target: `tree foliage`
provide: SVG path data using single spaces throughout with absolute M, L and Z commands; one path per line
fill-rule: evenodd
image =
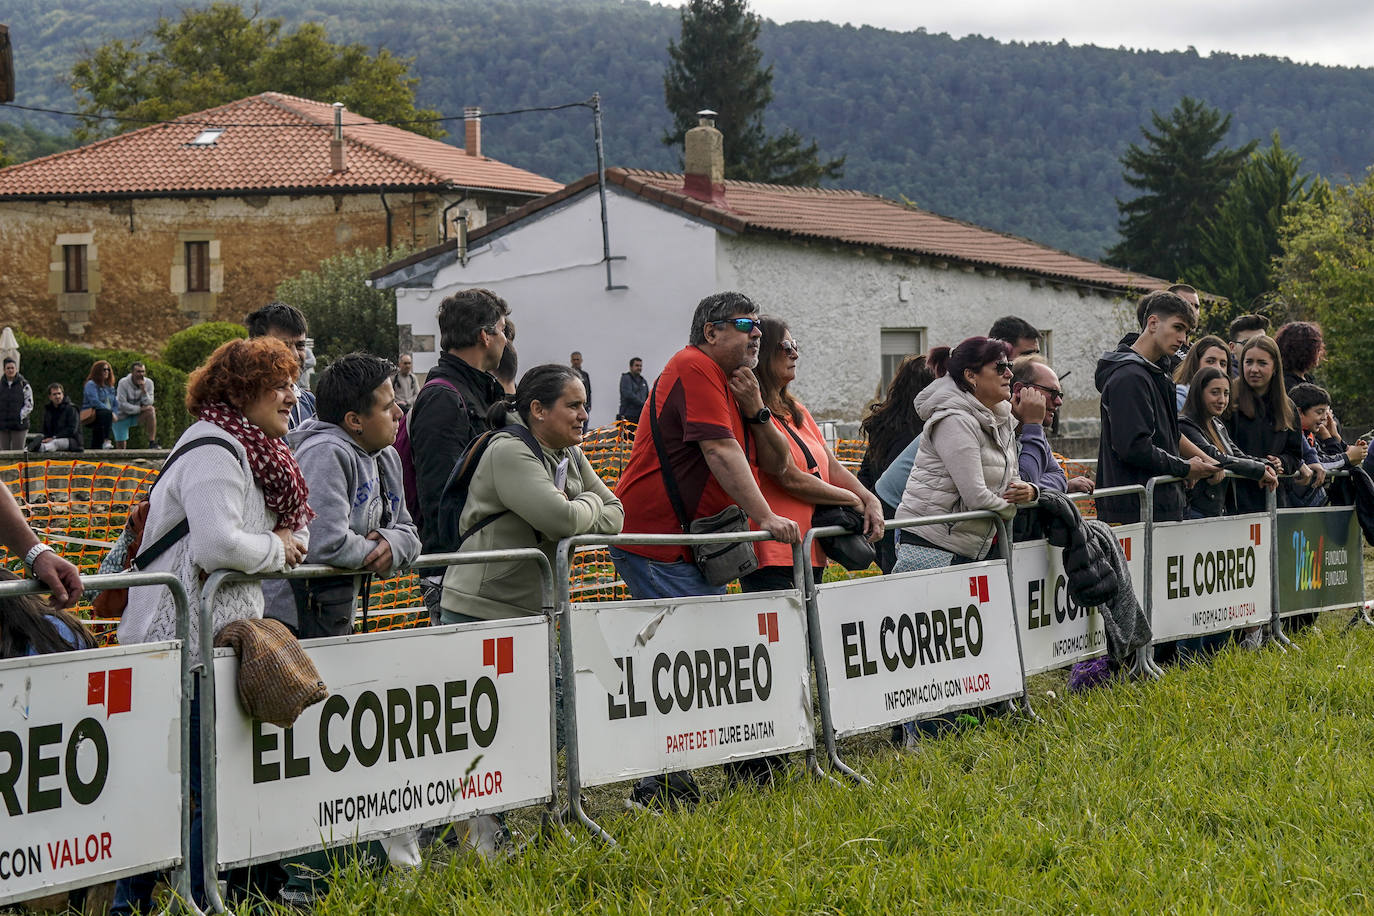
M 1374 388 L 1374 364 L 1369 357 L 1374 345 L 1374 170 L 1359 183 L 1339 186 L 1292 207 L 1280 233 L 1282 254 L 1277 264 L 1278 289 L 1293 317 L 1315 321 L 1322 326 L 1327 354 L 1321 370 L 1346 429 L 1353 430 L 1374 425 L 1374 404 L 1368 395 Z
M 674 120 L 674 130 L 664 133 L 663 144 L 681 149 L 686 132 L 698 124 L 698 110 L 711 109 L 724 133 L 725 174 L 727 178 L 817 186 L 822 179 L 837 179 L 843 176 L 844 157 L 821 163 L 817 143 L 805 144 L 800 134 L 790 128 L 770 137 L 764 129 L 764 113 L 772 99 L 773 67 L 762 67 L 763 54 L 757 45 L 762 19 L 748 10 L 747 0 L 691 0 L 682 8 L 680 42 L 668 42 L 669 63 L 663 79 L 667 107 Z
M 1273 263 L 1281 252 L 1279 234 L 1285 217 L 1295 205 L 1329 192 L 1325 181 L 1311 182 L 1311 175 L 1299 173 L 1303 159 L 1281 146 L 1278 131 L 1273 132 L 1269 148 L 1252 153 L 1230 183 L 1213 218 L 1205 226 L 1201 235 L 1199 268 L 1187 278 L 1204 289 L 1228 297 L 1228 304 L 1204 306 L 1203 325 L 1207 331 L 1222 334 L 1233 318 L 1251 311 L 1251 302 L 1273 289 Z
M 405 257 L 409 250 L 380 248 L 375 250 L 357 249 L 352 254 L 340 254 L 323 261 L 316 270 L 305 271 L 280 283 L 276 291 L 276 298 L 300 308 L 307 318 L 316 356 L 322 364 L 349 352 L 364 351 L 397 361 L 399 345 L 396 323 L 396 301 L 394 291 L 372 289 L 365 284 L 368 275 L 394 260 Z
M 1110 260 L 1124 267 L 1168 280 L 1189 277 L 1199 269 L 1204 226 L 1213 218 L 1230 182 L 1257 144 L 1254 140 L 1237 149 L 1217 148 L 1227 135 L 1232 118 L 1186 95 L 1166 118 L 1151 111 L 1152 130 L 1141 127 L 1147 146 L 1131 145 L 1121 159 L 1126 184 L 1144 193 L 1129 201 L 1118 200 L 1121 241 L 1108 252 Z
M 202 365 L 214 350 L 229 340 L 247 338 L 247 330 L 243 325 L 232 322 L 208 322 L 189 327 L 172 335 L 164 345 L 162 357 L 165 362 L 187 373 Z
M 383 121 L 437 118 L 437 112 L 416 110 L 413 93 L 419 80 L 408 73 L 414 58 L 397 58 L 384 48 L 371 56 L 363 44 L 334 45 L 322 25 L 309 21 L 286 33 L 281 18 L 262 18 L 256 6 L 250 14 L 234 2 L 214 2 L 203 8 L 185 8 L 178 19 L 161 18 L 143 38 L 110 40 L 77 60 L 69 75 L 80 111 L 89 115 L 106 114 L 148 121 L 169 119 L 266 91 L 276 91 L 325 102 L 342 101 L 349 110 Z M 90 117 L 77 132 L 82 140 L 138 127 L 138 122 L 114 122 Z M 433 137 L 444 135 L 436 124 L 412 123 L 406 128 Z

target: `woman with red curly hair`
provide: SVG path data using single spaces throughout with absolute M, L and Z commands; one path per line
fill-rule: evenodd
M 270 336 L 249 340 L 235 339 L 220 346 L 188 379 L 186 406 L 197 419 L 179 438 L 153 488 L 142 541 L 145 550 L 185 520 L 190 530 L 144 569 L 176 573 L 191 596 L 200 592 L 202 576 L 223 568 L 254 574 L 278 572 L 303 562 L 307 546 L 307 525 L 314 513 L 307 506 L 307 487 L 292 453 L 283 440 L 296 399 L 292 386 L 300 368 L 296 357 L 284 343 Z M 169 590 L 161 587 L 130 587 L 127 605 L 117 629 L 121 644 L 170 640 L 176 637 L 176 610 Z M 215 632 L 234 620 L 263 617 L 264 601 L 260 583 L 229 584 L 220 590 L 213 614 Z M 134 907 L 149 913 L 154 876 L 144 875 L 119 881 L 112 913 L 127 912 Z M 192 613 L 186 652 L 200 661 L 198 614 Z M 192 896 L 204 905 L 203 871 L 198 861 L 191 862 Z M 199 786 L 198 742 L 192 742 L 192 786 Z M 192 853 L 198 859 L 200 823 L 198 815 L 193 824 Z M 199 696 L 192 704 L 192 733 L 199 729 Z

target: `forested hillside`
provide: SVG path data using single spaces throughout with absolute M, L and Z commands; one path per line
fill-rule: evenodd
M 1306 158 L 1305 167 L 1335 180 L 1361 175 L 1374 159 L 1374 70 L 1300 65 L 1274 58 L 1147 52 L 1019 43 L 811 23 L 765 24 L 760 38 L 766 61 L 775 67 L 775 99 L 767 118 L 769 130 L 790 127 L 819 142 L 824 157 L 847 156 L 842 185 L 909 199 L 924 207 L 1097 258 L 1117 239 L 1115 197 L 1126 195 L 1118 159 L 1154 109 L 1166 113 L 1185 93 L 1233 115 L 1232 145 L 1280 131 L 1285 146 Z M 677 9 L 630 0 L 262 0 L 262 15 L 323 23 L 333 41 L 356 41 L 414 57 L 418 105 L 454 115 L 472 103 L 493 111 L 581 100 L 600 90 L 604 107 L 608 163 L 676 169 L 679 154 L 659 141 L 670 120 L 662 100 L 667 41 L 678 34 Z M 181 6 L 124 0 L 10 0 L 3 15 L 12 32 L 21 104 L 72 109 L 65 75 L 78 55 L 112 38 L 134 38 L 149 29 L 159 13 L 176 17 Z M 488 119 L 484 126 L 484 152 L 566 182 L 594 168 L 591 120 L 585 109 Z M 0 109 L 0 121 L 66 131 L 67 120 Z

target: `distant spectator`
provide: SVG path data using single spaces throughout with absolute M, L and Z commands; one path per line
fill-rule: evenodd
M 635 423 L 639 422 L 643 407 L 648 398 L 649 384 L 642 374 L 643 362 L 641 358 L 635 357 L 629 360 L 629 371 L 621 374 L 619 386 L 620 403 L 616 419 Z
M 129 374 L 120 380 L 117 386 L 117 412 L 113 429 L 116 447 L 124 449 L 127 445 L 127 430 L 135 420 L 147 435 L 149 449 L 160 449 L 156 434 L 157 424 L 153 380 L 147 376 L 145 364 L 141 362 L 134 362 Z
M 399 358 L 397 371 L 392 378 L 392 382 L 397 404 L 404 413 L 408 413 L 418 393 L 418 380 L 413 371 L 413 358 L 411 354 L 402 354 Z
M 1206 335 L 1191 346 L 1182 362 L 1174 373 L 1174 378 L 1177 402 L 1177 409 L 1181 411 L 1188 393 L 1190 381 L 1202 367 L 1219 367 L 1231 377 L 1231 354 L 1226 342 L 1214 335 Z
M 935 374 L 927 365 L 927 356 L 911 356 L 901 364 L 888 387 L 885 400 L 873 405 L 861 424 L 861 431 L 867 441 L 864 457 L 857 474 L 858 481 L 879 498 L 885 519 L 894 519 L 910 469 L 910 464 L 888 491 L 879 485 L 879 480 L 886 477 L 885 473 L 918 438 L 923 424 L 914 407 L 914 398 L 935 379 Z M 890 573 L 896 561 L 896 531 L 887 531 L 875 546 L 878 564 L 884 573 Z
M 1231 365 L 1231 374 L 1234 379 L 1240 373 L 1240 353 L 1245 344 L 1253 337 L 1268 334 L 1271 324 L 1268 317 L 1258 314 L 1249 314 L 1236 317 L 1228 327 L 1228 339 L 1232 356 Z
M 305 316 L 298 308 L 282 302 L 274 301 L 246 316 L 244 320 L 250 339 L 268 336 L 282 341 L 293 351 L 298 363 L 298 372 L 291 382 L 294 401 L 289 420 L 289 429 L 294 429 L 317 412 L 314 394 L 300 386 L 298 382 L 306 370 L 307 361 L 312 366 L 314 358 L 306 343 L 308 327 Z
M 83 399 L 81 413 L 81 422 L 92 427 L 91 447 L 97 449 L 112 449 L 114 445 L 111 437 L 115 415 L 118 408 L 116 382 L 112 367 L 106 360 L 97 360 L 92 367 L 83 386 Z
M 570 354 L 570 365 L 578 374 L 583 382 L 586 393 L 586 406 L 588 413 L 590 413 L 592 402 L 592 387 L 589 374 L 582 369 L 583 361 L 582 353 L 575 351 Z M 584 433 L 586 430 L 586 422 L 584 422 Z
M 18 371 L 17 361 L 7 356 L 3 361 L 3 372 L 0 376 L 0 451 L 24 450 L 30 424 L 30 416 L 34 406 L 31 386 Z
M 1041 488 L 1073 493 L 1091 493 L 1094 485 L 1090 479 L 1080 476 L 1069 479 L 1055 458 L 1045 430 L 1051 426 L 1064 398 L 1057 374 L 1040 356 L 1032 355 L 1019 358 L 1013 362 L 1012 395 L 1012 412 L 1018 423 L 1017 433 L 1019 448 L 1018 468 L 1020 479 Z
M 1025 355 L 1040 354 L 1042 333 L 1033 325 L 1021 318 L 1008 315 L 995 321 L 988 333 L 989 338 L 1007 343 L 1011 349 L 1010 357 L 1014 359 Z
M 514 322 L 507 316 L 506 333 L 506 345 L 499 362 L 493 373 L 503 392 L 508 396 L 512 395 L 516 392 L 519 373 L 519 364 L 518 355 L 514 342 L 516 332 Z
M 1250 339 L 1241 352 L 1241 376 L 1233 381 L 1231 416 L 1227 424 L 1233 440 L 1243 453 L 1263 458 L 1281 475 L 1296 474 L 1296 484 L 1306 486 L 1314 475 L 1313 469 L 1303 461 L 1302 438 L 1295 411 L 1282 385 L 1283 365 L 1276 343 L 1270 337 L 1259 335 Z M 1235 490 L 1238 512 L 1245 513 L 1265 511 L 1266 501 L 1259 487 L 1246 481 L 1235 481 Z M 1280 490 L 1280 505 L 1285 505 L 1289 485 Z
M 1196 319 L 1192 306 L 1177 295 L 1162 290 L 1146 294 L 1136 312 L 1144 317 L 1140 332 L 1126 335 L 1115 350 L 1105 353 L 1098 362 L 1095 379 L 1100 395 L 1101 428 L 1096 483 L 1099 489 L 1127 485 L 1142 485 L 1155 476 L 1182 476 L 1191 484 L 1204 477 L 1217 477 L 1220 469 L 1213 460 L 1200 456 L 1182 459 L 1173 372 L 1177 366 L 1176 352 L 1184 345 Z M 1182 484 L 1166 484 L 1156 487 L 1154 511 L 1156 521 L 1180 521 L 1186 513 L 1186 497 Z M 1097 499 L 1098 517 L 1110 523 L 1132 523 L 1140 520 L 1140 499 L 1130 496 Z
M 1324 340 L 1320 327 L 1312 322 L 1294 321 L 1284 324 L 1278 329 L 1273 338 L 1282 360 L 1284 389 L 1289 391 L 1298 384 L 1316 384 L 1311 374 L 1325 356 Z
M 66 395 L 61 383 L 54 382 L 49 385 L 48 401 L 45 405 L 41 440 L 34 447 L 33 451 L 44 452 L 66 451 L 79 452 L 83 451 L 81 439 L 79 410 Z

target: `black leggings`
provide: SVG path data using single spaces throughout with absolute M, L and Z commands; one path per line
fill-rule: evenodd
M 91 424 L 92 432 L 91 448 L 99 449 L 106 440 L 110 440 L 112 436 L 113 415 L 111 411 L 103 408 L 94 408 L 94 417 Z

